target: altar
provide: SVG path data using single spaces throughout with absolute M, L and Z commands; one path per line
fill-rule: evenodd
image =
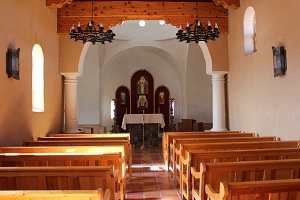
M 130 134 L 130 140 L 132 145 L 134 146 L 141 147 L 143 144 L 143 138 L 145 147 L 150 146 L 158 146 L 158 134 L 161 129 L 164 128 L 165 124 L 163 115 L 160 113 L 157 114 L 126 114 L 124 115 L 121 128 L 125 130 L 129 130 Z M 144 139 L 143 136 L 143 131 L 144 133 Z

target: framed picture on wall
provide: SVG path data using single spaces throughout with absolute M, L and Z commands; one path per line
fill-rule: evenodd
M 272 46 L 273 54 L 273 59 L 274 73 L 274 77 L 276 77 L 280 75 L 285 75 L 285 73 L 287 69 L 286 52 L 286 51 L 283 46 L 277 47 Z

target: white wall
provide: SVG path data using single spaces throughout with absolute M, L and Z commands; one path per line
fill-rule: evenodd
M 191 43 L 189 47 L 189 51 L 187 61 L 187 65 L 186 76 L 188 77 L 186 80 L 187 85 L 186 92 L 187 104 L 186 109 L 188 114 L 188 118 L 194 119 L 200 122 L 212 122 L 212 85 L 211 81 L 212 77 L 206 74 L 205 62 L 203 54 L 198 44 Z
M 113 122 L 110 118 L 110 102 L 115 96 L 116 89 L 120 86 L 124 85 L 130 88 L 130 79 L 133 73 L 141 69 L 145 69 L 153 75 L 154 79 L 154 87 L 156 88 L 160 85 L 164 85 L 169 88 L 171 97 L 175 98 L 175 123 L 179 122 L 183 118 L 192 118 L 206 122 L 212 122 L 211 77 L 206 74 L 205 63 L 202 51 L 197 44 L 191 44 L 191 48 L 187 43 L 179 43 L 175 38 L 177 29 L 171 26 L 167 35 L 160 38 L 157 35 L 157 31 L 161 26 L 145 30 L 139 29 L 132 32 L 127 29 L 133 27 L 134 20 L 132 23 L 127 22 L 128 27 L 117 26 L 114 31 L 118 37 L 118 31 L 122 31 L 119 37 L 112 43 L 102 45 L 97 43 L 98 49 L 98 53 L 100 66 L 88 66 L 97 64 L 90 61 L 85 62 L 83 75 L 80 79 L 80 90 L 78 95 L 86 94 L 89 89 L 89 95 L 94 94 L 88 97 L 85 95 L 85 99 L 79 99 L 79 123 L 90 123 L 92 122 L 88 112 L 82 110 L 85 108 L 90 111 L 93 109 L 97 110 L 96 102 L 88 99 L 98 99 L 96 88 L 89 87 L 90 78 L 100 80 L 99 93 L 99 121 L 101 125 L 106 126 L 109 131 Z M 95 74 L 99 74 L 97 67 L 100 67 L 100 77 L 96 78 Z M 88 55 L 86 59 L 94 59 L 95 51 L 92 58 Z M 174 33 L 172 39 L 169 32 Z
M 299 35 L 300 27 L 296 19 L 300 19 L 300 14 L 298 9 L 300 5 L 300 1 L 294 0 L 288 2 L 280 0 L 267 1 L 255 0 L 243 0 L 239 9 L 235 11 L 230 10 L 229 17 L 230 30 L 229 39 L 229 61 L 230 65 L 229 82 L 229 113 L 230 129 L 257 133 L 261 135 L 275 135 L 283 139 L 299 139 L 300 133 L 299 123 L 300 115 L 300 63 L 299 56 L 300 52 L 299 48 L 300 40 Z M 255 10 L 256 14 L 257 34 L 257 52 L 246 56 L 244 55 L 243 38 L 243 18 L 245 10 L 248 6 L 252 6 Z M 273 59 L 271 46 L 285 45 L 287 53 L 287 72 L 285 76 L 273 78 Z
M 100 76 L 100 69 L 99 54 L 102 55 L 97 51 L 101 51 L 97 45 L 90 45 L 84 61 L 83 75 L 78 78 L 78 102 L 80 102 L 78 105 L 78 121 L 82 124 L 100 124 L 99 117 L 99 106 L 100 108 L 99 100 L 100 94 L 99 96 Z
M 56 32 L 57 23 L 56 18 L 56 9 L 47 9 L 45 0 L 28 0 L 24 1 L 16 0 L 2 0 L 0 8 L 1 17 L 0 26 L 2 27 L 0 37 L 0 61 L 2 68 L 0 75 L 1 84 L 0 87 L 0 106 L 1 110 L 0 115 L 0 146 L 22 145 L 22 140 L 29 140 L 40 136 L 44 136 L 48 133 L 60 132 L 62 127 L 62 79 L 58 72 L 58 55 L 59 43 L 58 36 Z M 32 49 L 35 44 L 39 44 L 43 50 L 44 56 L 45 107 L 45 112 L 37 113 L 32 113 L 32 94 L 31 90 L 32 86 Z M 20 48 L 20 80 L 16 80 L 12 78 L 8 78 L 5 72 L 6 52 L 8 48 Z

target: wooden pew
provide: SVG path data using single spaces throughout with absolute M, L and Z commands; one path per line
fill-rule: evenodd
M 88 140 L 105 141 L 117 141 L 124 140 L 129 142 L 130 144 L 130 141 L 127 136 L 121 137 L 117 137 L 113 138 L 109 137 L 85 137 L 81 136 L 83 137 L 39 137 L 38 136 L 37 141 L 56 141 L 73 140 L 83 140 L 81 141 Z
M 220 182 L 262 181 L 263 180 L 290 179 L 296 179 L 300 178 L 299 176 L 300 164 L 300 159 L 286 159 L 282 160 L 272 160 L 254 161 L 232 162 L 210 163 L 201 163 L 199 172 L 194 168 L 191 169 L 192 177 L 192 199 L 201 200 L 207 199 L 204 191 L 206 183 L 210 185 L 215 191 L 219 191 Z M 196 182 L 197 178 L 199 180 L 197 185 Z
M 300 179 L 285 179 L 281 180 L 276 180 L 258 181 L 236 182 L 220 182 L 220 192 L 218 193 L 208 184 L 206 184 L 205 189 L 207 196 L 207 200 L 228 200 L 241 199 L 246 200 L 261 199 L 284 200 L 293 200 L 300 199 Z
M 187 157 L 185 158 L 181 156 L 181 163 L 180 170 L 181 168 L 180 177 L 181 182 L 180 189 L 182 198 L 191 199 L 191 169 L 192 167 L 197 170 L 200 170 L 200 163 L 206 163 L 229 162 L 253 161 L 262 160 L 269 160 L 292 159 L 300 159 L 300 148 L 278 148 L 274 149 L 254 149 L 238 150 L 216 151 L 203 152 L 203 151 L 198 152 L 196 151 L 187 151 Z
M 124 157 L 125 153 L 124 146 L 119 146 L 115 145 L 117 146 L 44 146 L 24 147 L 0 147 L 0 153 L 9 153 L 13 155 L 16 154 L 14 155 L 21 153 L 95 153 L 100 154 L 115 153 L 122 152 L 122 157 Z M 129 168 L 128 166 L 129 179 L 131 174 L 130 173 L 131 167 Z M 124 184 L 124 187 L 126 187 L 126 184 Z M 126 180 L 127 182 L 127 178 L 126 176 Z
M 175 137 L 181 137 L 185 136 L 186 137 L 190 137 L 194 136 L 198 137 L 198 135 L 205 135 L 222 134 L 226 133 L 227 134 L 233 133 L 234 134 L 239 134 L 242 132 L 238 131 L 234 131 L 216 132 L 208 132 L 202 131 L 204 132 L 164 132 L 162 138 L 162 150 L 164 159 L 164 163 L 167 165 L 168 160 L 167 156 L 169 151 L 169 146 L 172 142 Z M 253 133 L 252 135 L 254 135 Z
M 173 143 L 173 139 L 188 138 L 207 138 L 226 137 L 253 137 L 256 135 L 253 133 L 249 133 L 231 132 L 165 132 L 163 136 L 162 143 L 162 149 L 165 166 L 169 166 L 170 156 L 169 158 L 170 147 Z
M 105 190 L 105 192 L 100 188 L 96 190 L 12 190 L 0 191 L 0 199 L 3 200 L 41 200 L 39 199 L 48 200 L 58 200 L 56 199 L 63 200 L 110 200 L 110 191 L 109 189 Z
M 131 177 L 132 173 L 131 164 L 132 166 L 132 148 L 130 142 L 127 140 L 78 140 L 73 140 L 70 138 L 69 140 L 55 141 L 24 141 L 23 144 L 25 146 L 101 146 L 105 147 L 112 146 L 110 147 L 117 146 L 124 146 L 125 159 L 126 163 L 128 166 L 129 178 Z
M 181 155 L 185 156 L 187 155 L 187 151 L 196 151 L 194 150 L 201 151 L 217 151 L 234 150 L 253 149 L 257 149 L 278 148 L 292 148 L 299 147 L 299 141 L 297 140 L 289 140 L 285 141 L 271 141 L 251 142 L 237 142 L 217 143 L 196 144 L 182 144 L 180 145 Z
M 126 188 L 127 183 L 126 178 L 125 159 L 121 152 L 111 153 L 76 153 L 17 153 L 19 154 L 13 153 L 0 153 L 0 165 L 1 167 L 32 166 L 93 166 L 109 166 L 113 165 L 115 169 L 119 170 L 118 176 L 118 180 L 120 191 L 120 196 L 121 200 L 125 200 Z
M 122 133 L 106 134 L 79 134 L 73 133 L 75 134 L 63 133 L 60 133 L 56 134 L 50 134 L 50 137 L 103 137 L 114 138 L 125 137 L 123 136 L 127 137 L 130 141 L 130 133 Z
M 205 143 L 234 142 L 241 142 L 245 141 L 250 142 L 271 141 L 276 141 L 276 137 L 272 136 L 267 136 L 263 137 L 225 137 L 205 138 L 193 138 L 177 139 L 173 139 L 173 143 L 170 147 L 170 161 L 171 167 L 172 165 L 171 171 L 173 174 L 173 179 L 178 181 L 179 184 L 180 182 L 181 181 L 177 178 L 180 173 L 179 171 L 180 169 L 180 157 L 181 151 L 179 151 L 180 147 L 180 145 L 185 144 L 201 144 Z
M 0 167 L 0 190 L 95 190 L 98 188 L 102 188 L 103 190 L 110 189 L 110 199 L 115 200 L 115 190 L 117 182 L 118 170 L 114 170 L 113 166 L 97 166 L 83 167 L 79 166 L 71 167 L 60 166 L 58 167 Z

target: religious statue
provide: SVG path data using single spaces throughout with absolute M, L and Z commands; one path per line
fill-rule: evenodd
M 159 104 L 165 104 L 165 95 L 163 91 L 162 90 L 159 94 Z
M 140 108 L 148 108 L 148 101 L 146 95 L 139 95 L 138 102 L 137 103 L 137 107 Z
M 125 92 L 121 92 L 120 96 L 121 98 L 121 104 L 126 104 L 126 96 Z
M 141 76 L 137 83 L 137 94 L 148 94 L 148 82 L 145 78 L 144 76 Z

